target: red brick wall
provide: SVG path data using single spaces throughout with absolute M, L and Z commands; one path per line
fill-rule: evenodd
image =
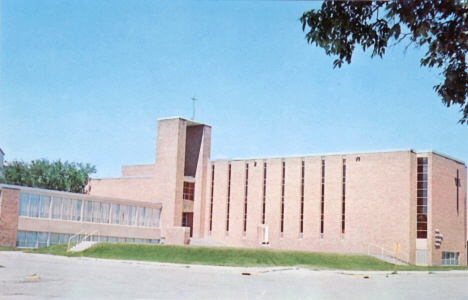
M 1 192 L 0 203 L 0 247 L 16 247 L 16 239 L 18 224 L 19 194 L 20 196 L 19 190 L 15 189 L 6 188 L 2 188 Z
M 158 130 L 156 156 L 156 166 L 157 170 L 155 183 L 156 191 L 155 198 L 157 202 L 163 203 L 163 208 L 161 218 L 161 226 L 166 227 L 181 227 L 183 206 L 183 186 L 184 176 L 185 154 L 186 126 L 187 121 L 182 119 L 174 119 L 158 120 Z
M 87 188 L 89 191 L 89 195 L 122 199 L 139 201 L 156 202 L 155 189 L 155 181 L 154 177 L 141 177 L 127 178 L 123 177 L 121 178 L 97 179 L 92 179 L 88 184 Z
M 324 238 L 320 239 L 321 173 L 321 156 L 305 157 L 304 227 L 303 238 L 300 238 L 301 186 L 302 164 L 300 157 L 286 158 L 284 225 L 283 237 L 280 233 L 282 184 L 282 158 L 232 161 L 230 233 L 226 238 L 226 222 L 228 161 L 218 161 L 212 162 L 216 167 L 215 177 L 212 239 L 227 246 L 244 247 L 258 247 L 257 228 L 262 219 L 263 163 L 267 161 L 266 216 L 266 224 L 269 230 L 269 247 L 275 248 L 333 252 L 355 252 L 366 253 L 369 243 L 392 246 L 398 241 L 402 246 L 402 251 L 409 254 L 414 252 L 414 244 L 411 240 L 411 220 L 416 218 L 410 212 L 416 198 L 412 176 L 417 167 L 411 163 L 415 160 L 415 153 L 408 151 L 360 154 L 360 160 L 356 159 L 358 155 L 347 155 L 346 228 L 345 239 L 341 239 L 342 194 L 342 175 L 343 155 L 324 156 L 326 164 L 325 181 L 325 209 Z M 246 238 L 242 238 L 243 226 L 243 209 L 245 186 L 245 163 L 249 163 L 248 209 Z M 210 203 L 210 192 L 206 193 L 206 202 Z M 212 183 L 207 179 L 208 186 Z M 209 215 L 209 204 L 207 210 Z
M 432 260 L 434 265 L 441 265 L 442 251 L 453 252 L 459 252 L 460 256 L 460 265 L 466 265 L 466 225 L 466 170 L 465 165 L 435 154 L 431 154 L 429 163 L 432 163 L 432 197 L 430 203 L 432 222 L 428 228 L 428 232 L 429 246 L 432 253 Z M 434 236 L 434 232 L 437 228 L 443 236 L 443 238 L 440 249 L 435 247 Z M 458 171 L 461 182 L 461 187 L 459 187 L 459 203 L 457 211 L 457 188 L 455 184 L 455 180 Z
M 156 165 L 154 164 L 149 164 L 145 165 L 130 165 L 122 166 L 122 175 L 123 177 L 130 176 L 154 176 L 156 172 Z

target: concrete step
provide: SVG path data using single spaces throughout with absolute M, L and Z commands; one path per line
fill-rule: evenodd
M 98 243 L 99 242 L 93 241 L 83 241 L 79 243 L 78 243 L 74 246 L 69 249 L 68 251 L 73 252 L 80 252 L 90 248 L 91 247 Z
M 405 262 L 400 260 L 397 258 L 395 259 L 394 257 L 383 255 L 373 254 L 371 254 L 369 255 L 378 259 L 392 264 L 403 265 L 407 265 L 409 264 Z

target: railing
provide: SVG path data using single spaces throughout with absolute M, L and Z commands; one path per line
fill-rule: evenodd
M 66 250 L 70 250 L 71 246 L 71 242 L 73 238 L 78 237 L 77 239 L 77 243 L 79 243 L 80 242 L 79 237 L 82 234 L 84 234 L 84 236 L 81 240 L 81 242 L 86 241 L 89 237 L 89 241 L 92 241 L 92 237 L 96 235 L 97 232 L 97 241 L 100 242 L 100 231 L 98 230 L 96 230 L 92 232 L 89 234 L 86 233 L 86 230 L 81 230 L 81 231 L 74 235 L 69 238 L 68 245 L 68 249 Z
M 375 244 L 369 243 L 368 246 L 368 255 L 371 255 L 371 253 L 375 253 L 376 252 L 371 252 L 371 248 L 373 247 L 379 249 L 380 253 L 380 254 L 382 257 L 387 256 L 394 258 L 396 261 L 396 259 L 409 263 L 409 256 L 407 253 L 403 252 L 399 252 L 399 253 L 395 255 L 395 251 L 394 253 L 393 248 L 391 251 L 391 247 L 387 245 L 379 246 Z M 401 254 L 403 254 L 404 255 L 406 259 L 402 259 L 397 256 Z M 386 248 L 390 248 L 390 249 L 388 249 Z
M 86 241 L 87 238 L 90 238 L 89 241 L 93 241 L 91 239 L 93 235 L 95 235 L 97 232 L 98 240 L 96 241 L 100 242 L 100 231 L 98 230 L 96 230 L 94 231 L 88 235 L 84 235 L 86 236 L 82 239 L 82 241 Z
M 399 254 L 404 255 L 405 259 L 401 259 L 400 257 L 400 260 L 402 260 L 408 263 L 409 263 L 409 254 L 401 251 L 398 251 L 400 252 L 396 255 L 397 259 Z M 384 244 L 383 247 L 386 247 L 390 249 L 392 249 L 388 251 L 392 251 L 393 253 L 393 248 L 390 246 Z
M 71 241 L 73 238 L 78 236 L 77 243 L 80 241 L 78 241 L 79 239 L 79 235 L 83 233 L 86 235 L 86 231 L 85 230 L 81 230 L 81 231 L 74 235 L 69 238 L 68 245 L 68 249 L 66 250 L 70 250 L 71 246 Z

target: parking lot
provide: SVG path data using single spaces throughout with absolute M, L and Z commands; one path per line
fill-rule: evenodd
M 274 267 L 270 268 L 248 268 L 169 264 L 163 263 L 124 261 L 87 258 L 73 258 L 17 252 L 0 252 L 0 279 L 0 299 L 195 299 L 417 299 L 468 299 L 468 271 L 427 272 L 406 272 L 393 275 L 388 272 L 353 272 Z

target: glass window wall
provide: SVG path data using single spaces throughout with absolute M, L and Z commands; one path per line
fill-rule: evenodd
M 459 253 L 457 252 L 442 252 L 442 264 L 443 266 L 447 266 L 451 265 L 458 266 L 459 264 Z
M 94 201 L 86 201 L 75 199 L 56 197 L 23 193 L 21 193 L 20 198 L 18 215 L 23 217 L 42 218 L 50 218 L 59 220 L 76 221 L 132 226 L 153 227 L 159 227 L 159 223 L 161 210 L 140 206 L 123 205 Z

